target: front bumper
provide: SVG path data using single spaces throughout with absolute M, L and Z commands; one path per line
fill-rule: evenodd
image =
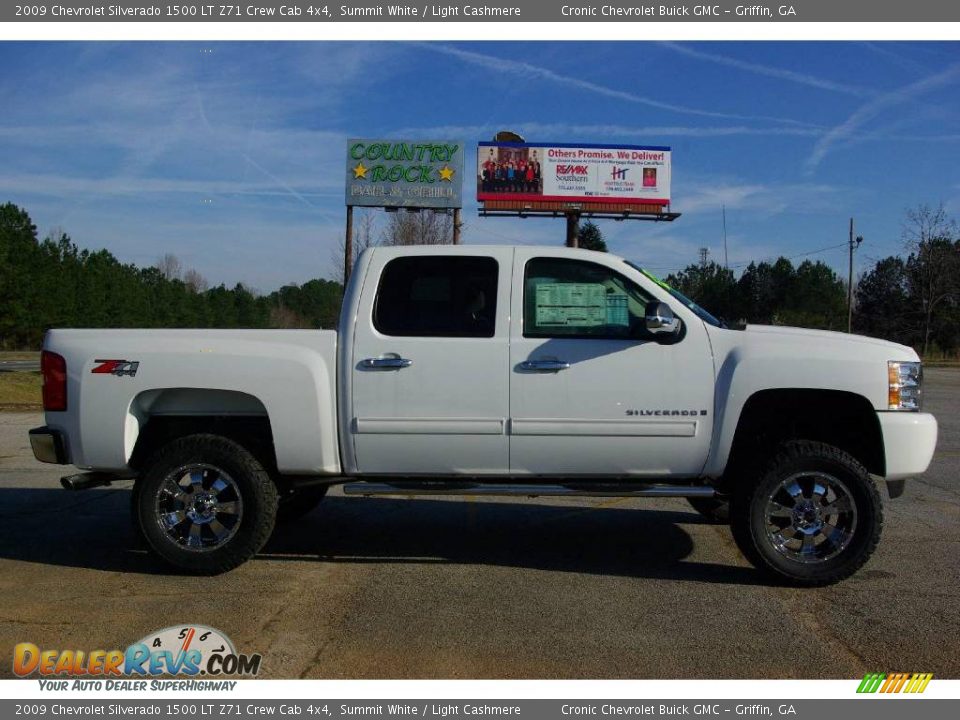
M 885 452 L 885 480 L 892 481 L 906 479 L 920 474 L 926 471 L 934 455 L 938 430 L 936 418 L 928 413 L 898 412 L 877 412 L 881 429 Z
M 38 428 L 30 429 L 29 434 L 31 448 L 36 459 L 44 463 L 69 464 L 63 435 L 58 431 L 45 426 Z

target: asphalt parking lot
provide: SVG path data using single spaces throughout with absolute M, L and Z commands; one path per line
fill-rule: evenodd
M 128 517 L 129 490 L 123 485 L 69 494 L 58 487 L 63 469 L 34 462 L 25 431 L 42 423 L 39 413 L 0 413 L 0 676 L 10 677 L 13 645 L 27 640 L 45 648 L 120 649 L 153 631 L 181 623 L 202 623 L 225 631 L 241 652 L 263 653 L 262 676 L 278 678 L 857 678 L 869 671 L 933 672 L 936 677 L 960 677 L 960 396 L 960 369 L 926 370 L 926 408 L 938 416 L 941 435 L 932 468 L 897 501 L 887 502 L 884 538 L 870 563 L 853 578 L 831 587 L 807 591 L 771 586 L 740 557 L 727 528 L 707 525 L 681 500 L 542 499 L 538 500 L 348 498 L 336 491 L 309 516 L 279 529 L 258 558 L 222 577 L 198 578 L 163 574 L 136 546 Z

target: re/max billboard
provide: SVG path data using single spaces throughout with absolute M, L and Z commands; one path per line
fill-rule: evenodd
M 482 142 L 478 144 L 477 201 L 495 200 L 636 203 L 670 205 L 671 151 L 669 147 L 651 146 L 490 142 Z

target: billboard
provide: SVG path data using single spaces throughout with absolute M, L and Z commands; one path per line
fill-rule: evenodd
M 456 141 L 440 141 L 377 139 L 349 139 L 346 150 L 346 206 L 388 207 L 462 208 L 463 162 L 463 143 Z
M 636 203 L 665 206 L 670 204 L 671 151 L 669 147 L 651 146 L 489 142 L 482 142 L 478 144 L 477 201 L 555 201 L 622 204 Z

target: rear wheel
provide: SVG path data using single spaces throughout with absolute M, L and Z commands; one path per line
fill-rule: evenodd
M 731 507 L 731 526 L 735 540 L 743 553 L 754 565 L 778 578 L 798 585 L 813 586 L 830 584 L 849 577 L 866 563 L 879 541 L 883 521 L 881 500 L 875 485 L 864 467 L 849 454 L 822 442 L 793 441 L 783 445 L 754 483 L 737 487 Z
M 216 435 L 191 435 L 174 441 L 159 450 L 148 463 L 134 494 L 137 524 L 151 550 L 165 562 L 180 569 L 200 574 L 215 574 L 227 571 L 243 563 L 261 549 L 271 534 L 277 510 L 277 489 L 266 471 L 253 455 L 234 441 Z

